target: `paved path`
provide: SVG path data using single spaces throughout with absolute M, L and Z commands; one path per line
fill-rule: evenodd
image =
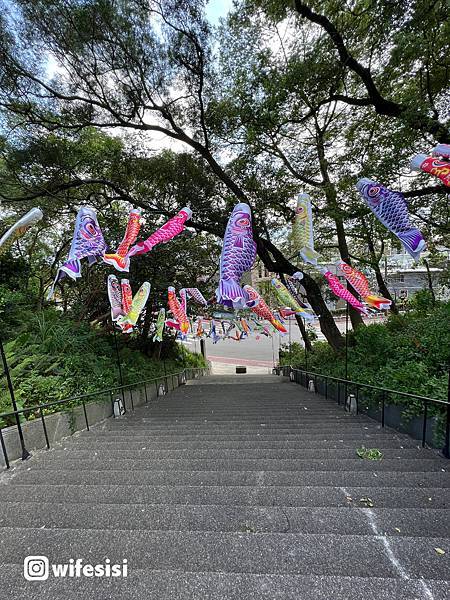
M 251 600 L 448 600 L 450 568 L 449 463 L 432 451 L 419 449 L 413 439 L 379 428 L 378 424 L 363 416 L 349 416 L 335 404 L 275 376 L 217 376 L 194 382 L 123 418 L 109 421 L 65 442 L 64 446 L 39 454 L 0 478 L 0 597 L 10 600 Z M 45 555 L 55 564 L 83 558 L 83 564 L 128 561 L 128 578 L 69 577 L 27 582 L 23 577 L 23 558 L 28 555 Z M 385 456 L 378 463 L 357 458 L 355 450 L 362 445 L 379 448 Z

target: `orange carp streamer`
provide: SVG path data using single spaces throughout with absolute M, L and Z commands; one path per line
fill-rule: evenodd
M 140 209 L 132 209 L 129 214 L 128 222 L 125 234 L 120 244 L 117 249 L 116 253 L 110 254 L 106 254 L 102 257 L 104 262 L 113 266 L 118 270 L 128 272 L 130 261 L 129 257 L 127 256 L 130 246 L 136 242 L 141 226 L 140 213 Z

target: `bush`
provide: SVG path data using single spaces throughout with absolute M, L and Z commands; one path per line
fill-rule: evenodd
M 349 332 L 348 343 L 348 378 L 353 381 L 443 400 L 447 400 L 448 374 L 450 362 L 450 337 L 449 332 L 450 312 L 450 302 L 433 305 L 427 294 L 422 294 L 415 303 L 410 304 L 410 311 L 403 315 L 391 315 L 384 324 L 378 323 L 359 328 L 354 332 Z M 308 370 L 327 375 L 343 378 L 345 373 L 345 351 L 337 353 L 325 342 L 316 342 L 313 347 L 313 352 L 308 354 Z M 280 353 L 281 364 L 289 362 L 295 367 L 305 369 L 304 348 L 298 344 L 293 343 L 291 355 L 285 346 Z M 390 402 L 406 405 L 408 415 L 422 414 L 424 404 L 417 400 L 391 395 Z M 430 415 L 440 412 L 435 406 L 430 406 Z M 364 396 L 370 399 L 372 395 L 364 391 Z M 374 395 L 373 402 L 377 401 Z
M 30 318 L 28 330 L 5 344 L 5 350 L 14 385 L 16 398 L 19 405 L 24 408 L 110 388 L 120 384 L 115 344 L 113 335 L 101 330 L 95 330 L 87 324 L 75 322 L 53 309 L 47 309 Z M 179 371 L 185 366 L 198 367 L 206 366 L 202 355 L 194 355 L 177 344 L 172 345 L 166 361 L 151 358 L 134 347 L 132 339 L 118 336 L 120 362 L 124 384 L 155 378 L 162 375 Z M 0 413 L 12 411 L 11 402 L 6 386 L 0 390 Z M 50 408 L 49 412 L 59 411 L 61 407 Z M 35 415 L 30 412 L 26 417 L 32 419 Z M 12 418 L 7 418 L 8 424 L 14 422 Z

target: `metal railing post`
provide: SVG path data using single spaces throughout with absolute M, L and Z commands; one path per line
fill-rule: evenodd
M 47 447 L 47 449 L 50 449 L 50 445 L 48 435 L 44 417 L 43 411 L 41 407 L 40 408 L 40 415 L 44 433 L 45 438 Z
M 84 399 L 82 401 L 83 410 L 86 424 L 86 427 L 88 431 L 90 430 L 88 420 L 87 414 L 86 407 Z
M 109 395 L 110 393 L 110 398 L 112 413 L 112 417 L 115 418 L 116 418 L 115 414 L 114 405 L 113 393 L 110 389 Z
M 443 454 L 445 457 L 450 459 L 450 400 L 449 398 L 449 403 L 447 404 L 446 411 L 446 418 L 445 439 L 443 451 Z
M 4 458 L 6 467 L 8 470 L 10 467 L 7 451 L 2 432 L 2 430 L 0 427 L 0 441 Z
M 426 401 L 425 400 L 424 405 L 423 421 L 422 440 L 422 447 L 425 447 L 426 441 L 427 420 L 428 406 L 428 402 Z
M 15 413 L 17 429 L 18 434 L 22 452 L 22 460 L 26 460 L 31 456 L 30 452 L 26 449 L 22 430 L 16 401 L 11 377 L 8 364 L 7 362 L 3 344 L 1 337 L 0 338 L 0 354 L 1 356 L 10 396 L 13 409 Z

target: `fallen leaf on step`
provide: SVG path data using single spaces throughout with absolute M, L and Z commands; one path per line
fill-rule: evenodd
M 442 548 L 436 547 L 435 550 L 438 555 L 444 555 L 445 553 L 445 552 Z
M 398 528 L 396 527 L 394 528 L 396 532 L 400 533 L 402 531 Z

